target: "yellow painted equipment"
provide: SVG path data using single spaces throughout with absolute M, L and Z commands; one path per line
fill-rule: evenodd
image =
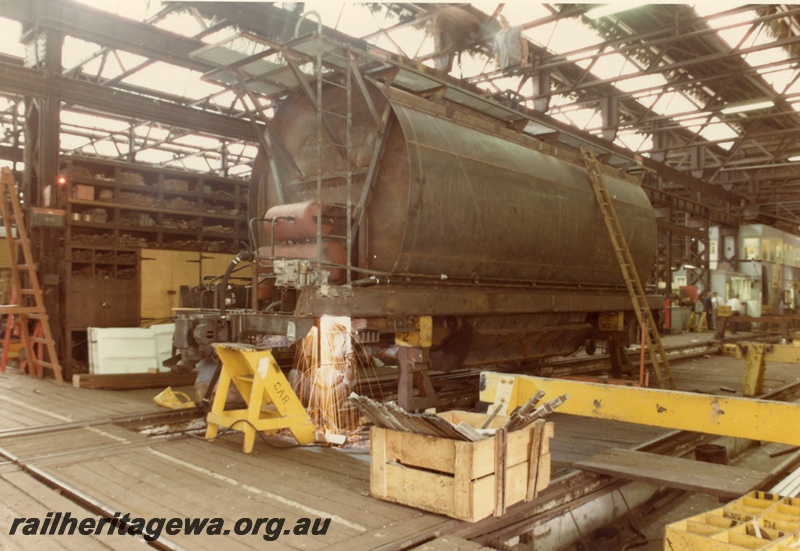
M 284 429 L 289 429 L 300 444 L 310 444 L 316 440 L 316 431 L 311 419 L 269 350 L 239 344 L 228 343 L 214 345 L 222 364 L 219 381 L 211 411 L 207 416 L 208 428 L 205 437 L 209 439 L 217 436 L 220 426 L 244 433 L 244 453 L 252 452 L 257 431 L 272 434 Z M 243 409 L 225 410 L 227 395 L 232 382 L 248 406 Z
M 743 382 L 743 393 L 747 396 L 756 396 L 763 393 L 763 385 L 767 361 L 800 364 L 800 346 L 796 345 L 769 344 L 765 343 L 747 342 L 748 343 L 728 344 L 722 347 L 722 354 L 734 356 L 739 359 L 745 359 L 745 376 Z
M 778 551 L 796 549 L 800 538 L 800 525 L 797 521 L 800 510 L 800 499 L 761 492 L 752 492 L 722 507 L 670 524 L 666 527 L 664 541 L 664 551 L 733 551 L 745 549 Z
M 688 324 L 688 332 L 703 332 L 709 330 L 708 326 L 707 315 L 705 312 L 691 312 L 690 318 Z
M 510 411 L 524 403 L 542 389 L 548 398 L 568 394 L 568 398 L 558 409 L 559 413 L 614 420 L 659 427 L 795 445 L 800 445 L 800 434 L 795 423 L 786 421 L 800 418 L 800 404 L 743 398 L 715 396 L 676 391 L 643 388 L 488 372 L 482 372 L 480 387 L 480 401 L 494 403 L 500 384 L 512 379 L 514 387 L 508 398 L 508 407 Z

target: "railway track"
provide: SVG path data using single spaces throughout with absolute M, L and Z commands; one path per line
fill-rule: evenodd
M 610 371 L 610 359 L 607 353 L 589 356 L 582 353 L 579 356 L 535 362 L 527 362 L 504 365 L 486 366 L 448 373 L 431 373 L 431 380 L 441 399 L 449 407 L 470 407 L 474 404 L 479 384 L 480 372 L 486 371 L 558 377 L 573 375 L 597 376 Z M 393 386 L 396 379 L 394 372 L 358 380 L 357 393 L 388 401 L 397 399 Z M 720 341 L 708 340 L 706 341 L 665 347 L 670 362 L 679 362 L 718 353 L 720 346 Z M 764 341 L 777 342 L 780 337 L 777 333 L 761 333 L 724 339 L 727 344 L 743 341 Z M 638 365 L 640 354 L 638 346 L 627 350 L 631 364 Z M 645 364 L 651 365 L 648 357 Z
M 198 409 L 113 416 L 92 420 L 12 429 L 0 431 L 0 472 L 21 471 L 96 515 L 112 518 L 117 509 L 86 492 L 67 483 L 48 471 L 47 466 L 63 461 L 74 462 L 104 454 L 116 454 L 144 446 L 162 445 L 188 438 L 194 432 L 202 430 L 205 414 Z M 452 534 L 486 544 L 502 541 L 530 527 L 530 518 L 551 518 L 578 504 L 619 489 L 624 482 L 608 478 L 588 476 L 579 471 L 571 471 L 554 480 L 542 499 L 515 508 L 502 518 L 456 527 Z M 13 444 L 23 440 L 46 440 L 72 431 L 107 432 L 110 438 L 102 445 L 91 445 L 58 451 L 54 443 L 49 450 L 25 454 L 12 452 Z M 714 437 L 681 431 L 674 432 L 637 446 L 640 451 L 678 455 Z M 593 356 L 554 361 L 530 367 L 535 370 L 545 368 L 552 374 L 590 374 L 608 369 L 609 357 Z M 713 353 L 718 344 L 708 342 L 669 347 L 670 361 L 679 361 Z M 765 398 L 779 400 L 792 399 L 800 390 L 800 384 L 795 384 L 773 393 Z M 478 370 L 466 373 L 443 375 L 436 379 L 472 382 L 478 375 Z M 153 542 L 141 540 L 156 549 L 182 549 L 165 537 Z M 520 366 L 510 366 L 507 371 L 519 371 Z M 132 437 L 124 438 L 125 431 L 131 431 Z M 754 340 L 751 335 L 745 340 Z

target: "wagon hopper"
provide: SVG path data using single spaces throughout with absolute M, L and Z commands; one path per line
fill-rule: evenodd
M 257 309 L 224 308 L 221 313 L 189 311 L 179 314 L 176 341 L 188 365 L 200 359 L 212 343 L 227 340 L 289 346 L 320 328 L 320 319 L 338 319 L 363 347 L 354 351 L 349 343 L 336 354 L 345 364 L 347 355 L 360 354 L 398 364 L 398 399 L 405 408 L 418 409 L 439 403 L 428 373 L 564 356 L 599 342 L 608 346 L 618 369 L 635 315 L 604 223 L 578 152 L 559 151 L 503 122 L 439 95 L 404 91 L 385 66 L 352 63 L 347 70 L 322 60 L 314 74 L 304 75 L 290 45 L 272 49 L 292 70 L 298 84 L 282 99 L 263 139 L 268 152 L 258 158 L 251 187 L 252 250 L 240 256 L 258 266 Z M 647 281 L 656 250 L 656 226 L 651 204 L 634 179 L 610 168 L 604 175 L 640 278 Z M 648 299 L 652 308 L 660 307 L 660 296 Z

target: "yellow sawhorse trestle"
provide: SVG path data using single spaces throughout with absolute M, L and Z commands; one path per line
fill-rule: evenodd
M 708 321 L 706 312 L 691 312 L 687 330 L 690 332 L 704 332 L 709 331 L 708 325 Z
M 283 429 L 289 429 L 299 444 L 311 444 L 317 439 L 313 422 L 268 349 L 260 349 L 246 345 L 227 343 L 214 345 L 221 362 L 221 370 L 215 397 L 207 417 L 208 428 L 206 434 L 206 439 L 215 438 L 221 427 L 244 432 L 244 453 L 251 453 L 257 432 L 273 434 Z M 243 398 L 247 407 L 243 409 L 225 409 L 231 382 Z

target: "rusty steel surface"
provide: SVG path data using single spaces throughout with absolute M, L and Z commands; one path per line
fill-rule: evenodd
M 402 236 L 382 239 L 383 234 L 371 235 L 369 263 L 379 270 L 404 273 L 442 273 L 452 277 L 615 284 L 620 281 L 618 264 L 584 168 L 491 134 L 405 106 L 392 105 L 401 126 L 407 154 L 403 159 L 384 158 L 384 162 L 409 170 L 402 180 L 402 198 L 397 201 L 381 201 L 382 181 L 378 181 L 369 219 L 401 219 Z M 640 275 L 646 278 L 652 264 L 656 230 L 652 209 L 642 189 L 629 183 L 605 177 Z
M 392 111 L 390 131 L 367 207 L 366 228 L 359 237 L 363 242 L 355 265 L 382 273 L 444 275 L 451 279 L 541 281 L 580 284 L 612 285 L 621 283 L 620 270 L 584 167 L 544 153 L 524 140 L 487 130 L 485 122 L 471 115 L 465 107 L 450 117 L 419 105 L 422 100 L 407 97 L 393 89 L 389 99 Z M 311 103 L 299 97 L 287 101 L 276 113 L 274 128 L 303 175 L 299 175 L 278 157 L 286 202 L 311 201 L 317 190 L 313 176 L 317 170 L 317 142 L 312 128 L 316 116 Z M 641 278 L 646 280 L 655 256 L 656 228 L 652 207 L 641 187 L 608 174 L 604 176 Z M 360 96 L 354 93 L 352 167 L 356 171 L 350 195 L 353 202 L 358 200 L 377 135 L 374 121 Z M 258 196 L 254 203 L 262 215 L 266 206 L 278 202 L 267 170 L 253 178 Z M 342 174 L 347 164 L 325 134 L 322 161 L 324 173 Z M 323 182 L 323 202 L 343 204 L 347 199 L 343 181 L 334 177 Z M 326 109 L 341 110 L 344 102 L 339 91 L 326 91 Z M 373 101 L 381 108 L 388 99 L 372 88 Z M 345 124 L 334 118 L 332 124 Z

